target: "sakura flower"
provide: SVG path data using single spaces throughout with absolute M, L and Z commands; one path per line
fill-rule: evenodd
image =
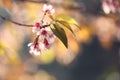
M 54 14 L 55 12 L 55 10 L 54 10 L 52 5 L 50 5 L 44 4 L 43 9 L 44 12 L 50 14 Z
M 41 50 L 44 49 L 44 46 L 41 42 L 40 44 L 36 42 L 32 42 L 34 43 L 30 43 L 29 42 L 28 47 L 30 47 L 30 51 L 28 51 L 32 54 L 36 55 L 36 56 L 41 54 Z
M 55 40 L 55 35 L 53 33 L 49 33 L 49 34 L 46 38 L 49 42 L 49 44 L 53 44 Z
M 50 49 L 53 44 L 54 43 L 50 43 L 50 41 L 45 38 L 43 42 L 46 49 Z
M 39 31 L 42 26 L 43 26 L 43 22 L 42 21 L 40 22 L 36 22 L 33 28 L 32 27 L 32 32 L 34 32 L 34 33 Z
M 39 37 L 42 39 L 44 39 L 47 35 L 48 33 L 46 29 L 44 28 L 43 28 L 36 34 L 41 36 Z
M 42 39 L 49 37 L 51 37 L 49 36 L 53 34 L 50 28 L 43 28 L 36 34 L 39 35 L 40 35 L 40 39 L 44 40 Z
M 42 28 L 39 32 L 38 34 L 40 39 L 43 40 L 44 45 L 46 49 L 49 49 L 53 44 L 55 40 L 55 36 L 51 30 L 50 28 Z
M 45 37 L 43 42 L 46 49 L 50 49 L 52 46 L 55 40 L 55 37 L 53 33 L 49 33 L 46 38 Z
M 45 40 L 44 38 L 44 42 L 43 42 L 45 46 L 46 49 L 49 49 L 51 46 L 46 38 Z

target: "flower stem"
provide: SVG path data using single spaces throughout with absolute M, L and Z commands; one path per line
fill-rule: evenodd
M 46 11 L 43 15 L 42 19 L 40 20 L 43 21 L 44 20 L 46 13 Z

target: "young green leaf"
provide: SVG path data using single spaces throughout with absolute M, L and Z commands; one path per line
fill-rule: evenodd
M 56 21 L 61 24 L 68 29 L 74 34 L 74 33 L 70 25 L 68 25 L 70 24 L 64 21 Z
M 68 42 L 66 34 L 63 28 L 62 28 L 56 23 L 57 24 L 53 24 L 49 25 L 51 26 L 51 29 L 56 36 L 60 39 L 67 49 L 68 47 Z
M 61 14 L 57 16 L 56 16 L 55 20 L 60 21 L 64 21 L 70 24 L 72 24 L 76 26 L 80 29 L 79 25 L 74 19 L 69 16 Z

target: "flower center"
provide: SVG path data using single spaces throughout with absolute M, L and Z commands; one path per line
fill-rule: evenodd
M 48 34 L 47 33 L 46 29 L 45 31 L 44 29 L 41 34 L 44 35 Z
M 48 41 L 45 39 L 44 38 L 44 43 L 46 46 L 49 45 Z

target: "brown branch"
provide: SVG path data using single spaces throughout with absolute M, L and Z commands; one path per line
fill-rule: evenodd
M 35 25 L 31 25 L 19 23 L 12 20 L 8 19 L 5 17 L 1 15 L 0 14 L 0 18 L 4 20 L 6 20 L 17 25 L 22 26 L 29 27 L 33 27 Z
M 12 20 L 6 18 L 1 15 L 0 16 L 1 19 L 6 20 L 12 23 L 20 26 L 29 27 L 33 27 L 35 25 L 31 25 L 19 23 Z M 44 28 L 50 26 L 50 24 L 42 26 L 42 28 Z
M 19 23 L 11 20 L 9 20 L 10 22 L 20 26 L 32 27 L 35 25 L 31 25 Z

